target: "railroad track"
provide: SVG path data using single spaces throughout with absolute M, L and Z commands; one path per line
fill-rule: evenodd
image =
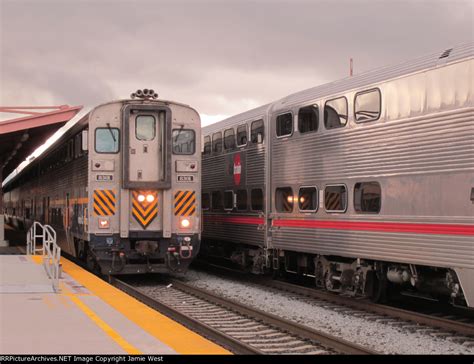
M 113 278 L 111 283 L 144 303 L 205 336 L 239 354 L 309 354 L 313 355 L 322 354 L 380 354 L 372 350 L 281 318 L 271 314 L 229 299 L 221 297 L 202 289 L 196 288 L 177 280 L 170 280 L 169 284 L 147 285 L 138 286 Z
M 474 348 L 474 320 L 458 314 L 452 314 L 438 311 L 434 309 L 428 314 L 426 309 L 415 311 L 382 304 L 377 304 L 366 299 L 359 299 L 336 294 L 319 289 L 267 278 L 263 278 L 252 276 L 251 280 L 240 272 L 216 265 L 200 262 L 199 267 L 212 274 L 217 271 L 225 274 L 236 280 L 255 283 L 264 287 L 293 294 L 309 303 L 322 306 L 342 312 L 346 314 L 361 317 L 366 317 L 371 320 L 408 328 L 440 337 L 452 337 L 453 341 L 464 343 Z

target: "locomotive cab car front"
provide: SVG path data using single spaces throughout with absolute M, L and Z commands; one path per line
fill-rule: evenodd
M 199 143 L 200 118 L 196 111 L 185 105 L 146 99 L 109 103 L 96 108 L 89 115 L 88 144 L 90 167 L 88 175 L 89 214 L 88 241 L 75 241 L 78 256 L 86 256 L 91 268 L 100 267 L 102 274 L 122 274 L 152 272 L 185 272 L 192 259 L 198 253 L 200 238 L 199 201 L 196 193 L 200 188 Z

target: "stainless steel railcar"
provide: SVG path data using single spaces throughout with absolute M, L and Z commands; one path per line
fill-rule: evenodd
M 199 191 L 201 187 L 200 162 L 200 119 L 198 113 L 189 106 L 169 101 L 157 100 L 153 91 L 138 91 L 135 99 L 116 101 L 97 106 L 65 132 L 59 139 L 4 186 L 4 201 L 6 220 L 19 228 L 27 228 L 35 220 L 52 225 L 57 231 L 59 245 L 66 252 L 87 261 L 91 268 L 110 275 L 152 272 L 184 272 L 198 252 L 200 245 L 201 212 Z
M 237 115 L 203 129 L 203 200 L 204 226 L 202 251 L 209 257 L 226 258 L 254 272 L 283 271 L 314 277 L 315 283 L 332 291 L 376 297 L 383 295 L 388 285 L 395 286 L 404 293 L 439 298 L 450 297 L 452 302 L 474 307 L 474 157 L 473 44 L 468 44 L 423 57 L 400 65 L 369 72 L 297 93 L 258 109 Z M 250 129 L 259 120 L 263 120 L 259 134 Z M 253 190 L 262 189 L 265 203 Z

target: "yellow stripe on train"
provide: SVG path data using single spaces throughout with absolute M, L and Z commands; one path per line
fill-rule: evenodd
M 195 191 L 185 190 L 176 191 L 174 198 L 174 216 L 191 216 L 195 214 L 196 210 L 196 195 Z
M 93 207 L 95 216 L 110 216 L 115 215 L 116 209 L 116 198 L 114 190 L 94 190 L 93 197 Z

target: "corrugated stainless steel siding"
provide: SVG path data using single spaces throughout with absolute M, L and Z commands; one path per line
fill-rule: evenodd
M 259 230 L 257 225 L 244 224 L 220 222 L 212 222 L 208 219 L 208 215 L 204 215 L 204 225 L 203 240 L 210 239 L 226 242 L 239 243 L 258 246 L 263 246 L 264 238 L 264 230 Z M 213 216 L 224 216 L 224 214 L 213 214 Z M 245 215 L 239 214 L 239 216 L 251 216 L 249 215 Z M 228 217 L 231 214 L 227 214 Z M 232 216 L 236 216 L 233 213 Z
M 348 230 L 312 229 L 283 227 L 273 231 L 273 244 L 274 248 L 318 254 L 336 255 L 397 262 L 436 266 L 474 268 L 473 236 L 467 236 L 399 233 L 376 232 Z

